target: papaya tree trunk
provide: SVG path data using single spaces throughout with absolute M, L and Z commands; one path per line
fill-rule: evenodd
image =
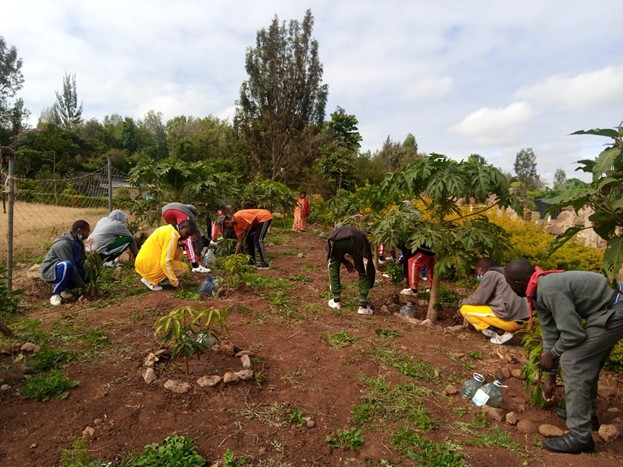
M 431 285 L 430 295 L 427 313 L 427 318 L 433 323 L 437 322 L 438 314 L 438 305 L 440 293 L 440 279 L 435 275 Z

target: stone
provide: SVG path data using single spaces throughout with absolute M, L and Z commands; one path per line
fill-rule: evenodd
M 11 386 L 7 384 L 2 384 L 0 387 L 0 392 L 6 392 L 11 389 Z
M 300 253 L 296 256 L 299 258 L 303 258 L 304 257 L 304 253 Z
M 249 369 L 243 369 L 243 370 L 235 372 L 234 375 L 238 377 L 239 379 L 244 381 L 252 379 L 254 374 L 253 370 Z
M 550 437 L 562 436 L 566 432 L 560 428 L 556 426 L 549 424 L 541 424 L 538 428 L 538 432 L 545 437 L 549 438 Z
M 150 384 L 156 380 L 157 376 L 153 368 L 146 368 L 143 373 L 142 376 L 146 384 Z
M 99 419 L 95 419 L 93 423 L 96 427 L 101 425 L 103 422 L 102 420 L 98 418 Z
M 519 406 L 518 404 L 517 411 L 518 413 L 522 413 L 525 412 L 526 408 L 524 404 L 520 404 Z
M 149 367 L 153 367 L 153 365 L 160 359 L 153 353 L 149 353 L 145 359 L 144 364 L 144 366 Z
M 504 381 L 505 380 L 509 379 L 511 375 L 510 370 L 506 367 L 502 367 L 501 370 Z
M 389 307 L 388 309 L 387 305 L 382 305 L 379 310 L 380 313 L 383 314 L 390 314 Z
M 36 447 L 38 446 L 37 443 L 32 443 L 29 448 L 32 449 L 38 448 Z
M 513 425 L 517 425 L 518 421 L 519 421 L 515 413 L 513 412 L 508 412 L 505 416 L 505 420 L 507 424 Z
M 489 417 L 495 420 L 500 421 L 504 420 L 505 411 L 501 408 L 499 408 L 491 407 L 486 405 L 482 407 L 482 412 L 483 412 Z
M 232 356 L 236 354 L 235 349 L 233 345 L 228 343 L 222 343 L 220 344 L 212 345 L 211 350 L 219 352 L 229 356 Z
M 598 434 L 603 440 L 607 442 L 611 442 L 617 439 L 619 435 L 619 432 L 616 426 L 611 424 L 602 424 L 599 429 Z
M 31 343 L 27 342 L 27 343 L 22 344 L 20 348 L 20 351 L 24 352 L 37 353 L 41 350 L 41 346 Z
M 248 355 L 244 355 L 240 357 L 240 358 L 243 369 L 248 370 L 250 370 L 252 367 L 251 361 L 249 356 Z
M 83 430 L 82 435 L 85 438 L 92 438 L 95 434 L 95 429 L 92 427 L 88 426 Z
M 616 414 L 620 412 L 620 410 L 616 407 L 611 407 L 606 410 L 610 413 L 615 414 Z
M 220 375 L 214 375 L 210 376 L 204 376 L 200 378 L 197 380 L 197 384 L 201 387 L 213 387 L 219 384 L 223 379 Z
M 530 434 L 534 433 L 538 431 L 538 427 L 535 423 L 531 421 L 526 419 L 521 419 L 523 420 L 519 420 L 516 426 L 518 431 L 525 434 Z
M 240 358 L 241 357 L 244 355 L 246 355 L 250 356 L 254 355 L 253 352 L 247 350 L 243 350 L 236 353 L 235 356 L 236 357 Z
M 445 388 L 444 393 L 447 395 L 454 395 L 458 394 L 459 391 L 457 387 L 451 384 Z
M 316 426 L 316 422 L 315 421 L 310 419 L 306 423 L 306 427 L 309 428 L 314 428 Z
M 175 393 L 182 394 L 187 392 L 190 390 L 191 386 L 189 383 L 170 379 L 165 382 L 164 387 L 169 390 Z
M 452 332 L 460 332 L 464 329 L 462 324 L 458 325 L 456 325 L 448 327 L 448 330 Z
M 522 379 L 521 374 L 521 369 L 519 368 L 512 368 L 510 372 L 512 377 L 516 378 L 517 379 Z
M 237 382 L 239 379 L 239 378 L 235 373 L 231 372 L 226 372 L 223 376 L 223 381 L 225 384 Z

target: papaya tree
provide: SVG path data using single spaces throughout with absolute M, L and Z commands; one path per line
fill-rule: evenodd
M 372 237 L 377 241 L 382 241 L 388 249 L 398 247 L 402 241 L 414 251 L 420 246 L 427 245 L 437 254 L 427 316 L 432 322 L 436 321 L 440 287 L 440 276 L 453 270 L 466 271 L 476 257 L 485 255 L 498 259 L 505 245 L 506 233 L 502 228 L 490 222 L 484 214 L 489 209 L 512 207 L 520 213 L 522 209 L 518 198 L 509 193 L 508 181 L 499 169 L 476 160 L 456 161 L 440 154 L 432 154 L 420 162 L 408 165 L 401 171 L 388 174 L 380 187 L 387 199 L 408 201 L 399 203 L 395 209 L 388 210 L 386 214 L 374 227 Z M 472 199 L 487 201 L 472 211 L 461 208 L 461 201 Z
M 557 188 L 554 192 L 544 198 L 545 202 L 551 205 L 549 212 L 572 205 L 576 213 L 583 207 L 590 207 L 594 213 L 587 218 L 593 223 L 591 227 L 577 226 L 572 226 L 554 240 L 550 246 L 548 253 L 552 253 L 581 230 L 591 228 L 608 243 L 603 258 L 603 265 L 604 273 L 611 283 L 615 281 L 623 263 L 623 233 L 621 229 L 623 225 L 623 147 L 621 143 L 623 139 L 623 121 L 618 128 L 584 130 L 576 131 L 571 135 L 591 135 L 607 137 L 613 141 L 593 160 L 580 160 L 578 170 L 591 174 L 592 178 L 591 183 L 586 183 L 573 179 Z

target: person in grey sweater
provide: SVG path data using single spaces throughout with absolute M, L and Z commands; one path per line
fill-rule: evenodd
M 540 361 L 541 369 L 547 372 L 543 392 L 544 399 L 552 399 L 556 389 L 556 373 L 559 363 L 562 370 L 565 392 L 567 434 L 544 440 L 544 447 L 550 451 L 575 454 L 595 451 L 595 445 L 590 429 L 598 429 L 599 424 L 596 417 L 596 403 L 599 374 L 612 349 L 623 336 L 623 306 L 621 284 L 617 281 L 617 289 L 612 288 L 603 274 L 584 271 L 544 271 L 523 259 L 510 261 L 505 269 L 506 280 L 518 296 L 527 297 L 533 308 L 537 310 L 543 338 L 543 350 Z
M 530 312 L 527 300 L 516 295 L 506 281 L 504 274 L 504 269 L 489 258 L 482 258 L 475 264 L 475 272 L 480 283 L 477 289 L 468 297 L 459 302 L 459 312 L 477 331 L 481 331 L 485 336 L 489 337 L 491 343 L 501 345 L 512 339 L 514 332 L 522 328 L 529 317 Z
M 202 252 L 211 239 L 200 229 L 197 218 L 198 214 L 197 208 L 193 205 L 176 202 L 171 202 L 162 207 L 162 214 L 164 221 L 178 229 L 182 221 L 189 220 L 194 224 L 196 232 L 197 233 L 183 241 L 185 251 L 186 251 L 188 258 L 192 265 L 192 271 L 198 273 L 209 273 L 209 269 L 200 264 Z
M 68 289 L 83 288 L 87 279 L 84 267 L 86 256 L 83 242 L 90 235 L 90 226 L 85 220 L 78 220 L 72 225 L 72 229 L 55 239 L 40 268 L 41 279 L 52 284 L 53 288 L 50 303 L 54 306 L 60 305 L 63 298 L 68 299 L 73 296 Z
M 138 247 L 133 235 L 127 227 L 128 216 L 123 212 L 119 210 L 113 210 L 107 216 L 100 219 L 97 223 L 90 236 L 87 246 L 90 251 L 95 251 L 100 255 L 105 266 L 115 266 L 114 260 L 122 254 L 128 247 L 134 259 L 138 253 Z

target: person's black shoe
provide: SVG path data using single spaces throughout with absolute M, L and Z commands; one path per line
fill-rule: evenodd
M 546 449 L 552 452 L 574 454 L 587 453 L 591 453 L 595 452 L 595 445 L 592 438 L 586 442 L 579 442 L 570 432 L 562 436 L 553 437 L 545 440 L 543 444 Z
M 600 423 L 597 416 L 595 415 L 591 417 L 591 430 L 594 431 L 598 431 L 600 427 Z M 555 414 L 559 417 L 566 420 L 567 416 L 566 410 L 562 408 L 559 408 L 555 410 Z

